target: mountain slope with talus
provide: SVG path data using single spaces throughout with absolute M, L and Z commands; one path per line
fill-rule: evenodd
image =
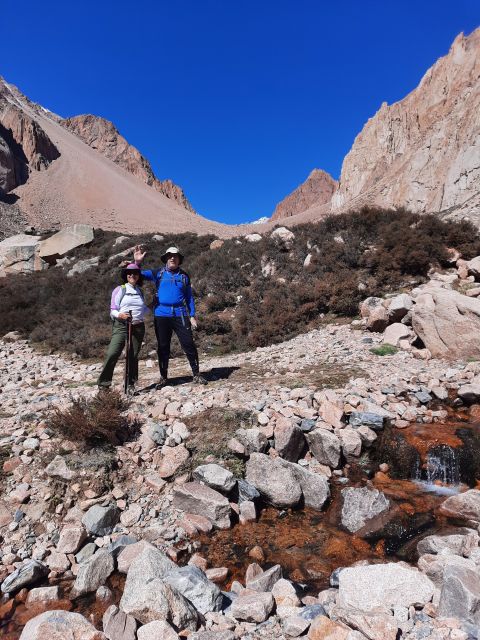
M 235 228 L 210 221 L 186 208 L 175 198 L 184 192 L 170 182 L 169 196 L 165 195 L 169 185 L 162 191 L 108 157 L 100 150 L 96 150 L 63 125 L 63 119 L 30 101 L 13 86 L 0 79 L 0 153 L 0 192 L 18 207 L 30 224 L 40 229 L 76 223 L 87 223 L 99 228 L 129 232 L 173 232 L 190 231 L 198 233 L 214 233 L 221 236 L 233 235 Z M 129 145 L 141 157 L 138 151 Z

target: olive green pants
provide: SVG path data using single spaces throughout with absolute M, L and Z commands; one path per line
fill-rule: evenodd
M 125 346 L 127 335 L 127 323 L 115 319 L 112 328 L 112 336 L 107 351 L 102 371 L 98 379 L 97 383 L 99 387 L 111 387 L 114 368 Z M 128 384 L 134 384 L 138 378 L 138 356 L 145 332 L 145 325 L 143 323 L 132 325 L 132 349 L 129 370 L 129 377 Z

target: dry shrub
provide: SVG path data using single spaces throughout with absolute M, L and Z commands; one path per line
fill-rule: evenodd
M 372 208 L 365 208 L 348 214 L 333 215 L 319 222 L 294 227 L 295 240 L 289 252 L 282 249 L 266 234 L 259 243 L 249 243 L 235 238 L 226 240 L 219 249 L 209 250 L 213 235 L 199 236 L 190 233 L 165 235 L 164 242 L 153 241 L 151 235 L 132 236 L 122 245 L 114 248 L 115 233 L 96 230 L 93 243 L 72 252 L 74 260 L 99 256 L 99 267 L 69 278 L 66 274 L 73 264 L 27 275 L 12 275 L 0 280 L 0 297 L 2 301 L 2 333 L 15 330 L 53 350 L 77 354 L 84 358 L 102 358 L 110 338 L 109 301 L 112 288 L 119 283 L 118 261 L 109 262 L 107 258 L 129 246 L 142 243 L 147 250 L 146 269 L 161 266 L 160 257 L 167 246 L 179 245 L 186 257 L 184 268 L 191 276 L 198 310 L 199 330 L 196 335 L 200 352 L 225 353 L 279 342 L 318 325 L 320 314 L 352 317 L 358 312 L 358 302 L 371 295 L 382 296 L 425 279 L 431 266 L 447 267 L 447 247 L 457 248 L 467 260 L 480 254 L 480 238 L 477 229 L 469 222 L 446 222 L 433 215 L 421 215 L 402 210 L 388 211 Z M 275 275 L 268 277 L 262 276 L 262 259 L 275 264 Z M 155 339 L 151 316 L 145 320 L 151 347 Z M 147 283 L 144 288 L 146 301 L 152 300 L 152 287 Z M 312 256 L 309 268 L 302 266 L 308 253 Z M 181 354 L 175 339 L 174 354 Z
M 116 445 L 121 444 L 130 439 L 138 432 L 138 423 L 130 420 L 123 413 L 129 407 L 129 402 L 117 391 L 102 391 L 92 398 L 81 397 L 73 399 L 69 407 L 65 409 L 54 407 L 46 417 L 47 426 L 57 435 L 74 442 L 91 447 L 106 444 Z

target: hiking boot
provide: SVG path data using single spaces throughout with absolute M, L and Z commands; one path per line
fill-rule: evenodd
M 129 397 L 133 397 L 135 394 L 135 385 L 133 384 L 129 384 L 127 388 L 127 396 Z
M 156 390 L 159 390 L 163 388 L 168 385 L 168 379 L 162 376 L 161 376 L 159 381 L 155 386 Z
M 205 377 L 200 374 L 197 374 L 193 376 L 193 378 L 192 382 L 195 384 L 203 385 L 207 385 L 208 383 Z

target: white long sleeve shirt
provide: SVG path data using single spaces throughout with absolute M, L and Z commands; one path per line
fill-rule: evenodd
M 144 316 L 149 312 L 149 308 L 145 305 L 142 293 L 139 288 L 128 283 L 118 287 L 113 290 L 111 298 L 110 315 L 112 319 L 116 319 L 120 313 L 125 313 L 132 312 L 132 321 L 134 325 L 144 321 Z

